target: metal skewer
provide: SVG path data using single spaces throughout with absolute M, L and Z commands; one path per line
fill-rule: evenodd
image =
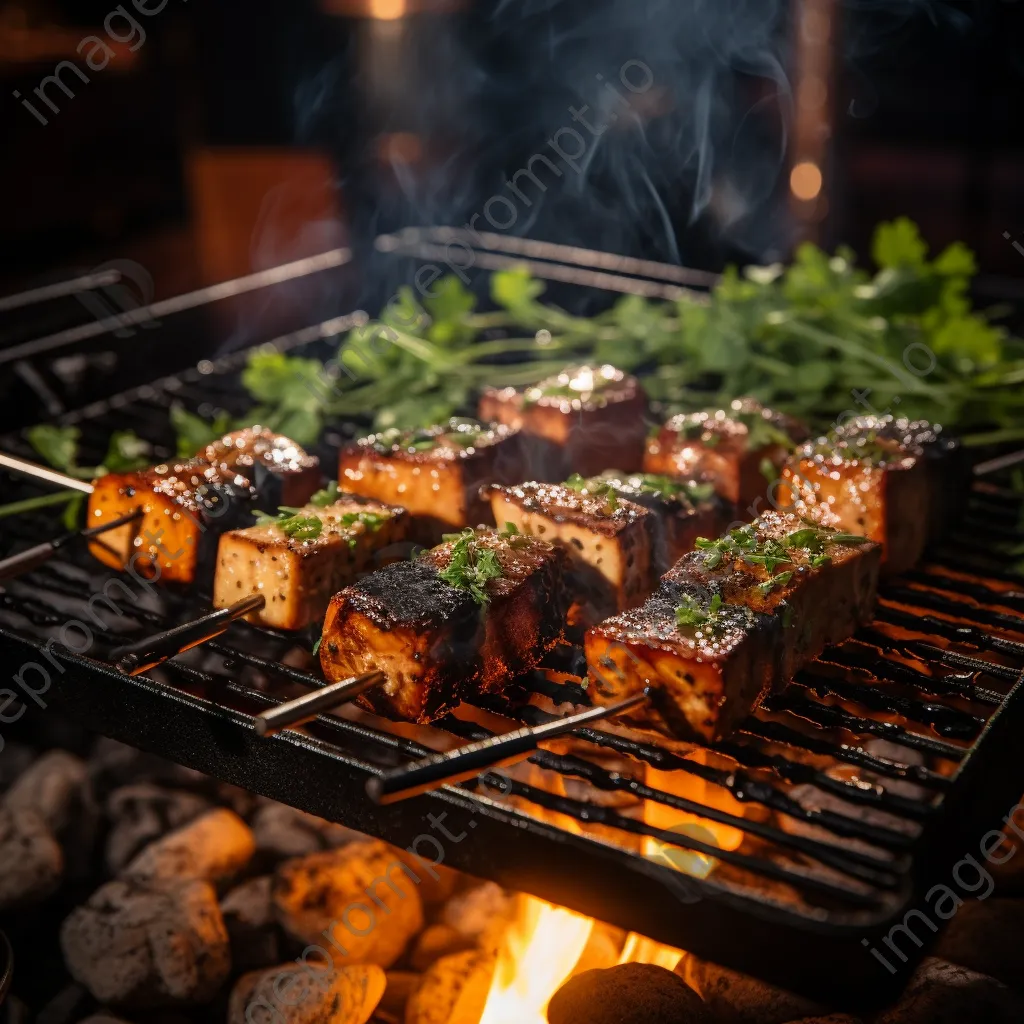
M 118 283 L 123 275 L 114 268 L 100 273 L 84 275 L 79 277 L 32 289 L 0 298 L 0 313 L 23 307 L 48 301 L 52 299 L 75 295 L 87 291 Z
M 367 690 L 386 681 L 385 675 L 377 670 L 360 676 L 352 677 L 316 690 L 267 710 L 255 717 L 255 729 L 260 736 L 267 736 L 284 729 L 310 721 L 319 714 L 352 700 Z
M 12 472 L 34 478 L 44 482 L 56 484 L 65 488 L 77 490 L 85 494 L 92 494 L 94 490 L 94 484 L 88 481 L 84 481 L 41 465 L 0 451 L 0 467 L 7 469 Z
M 524 728 L 475 743 L 445 753 L 431 755 L 421 760 L 369 779 L 366 785 L 366 792 L 375 803 L 386 805 L 413 797 L 449 784 L 455 784 L 472 778 L 491 768 L 508 766 L 524 759 L 536 750 L 541 741 L 555 738 L 592 722 L 618 715 L 647 701 L 649 693 L 645 691 L 615 704 L 593 707 L 575 714 L 556 719 L 541 726 Z
M 55 539 L 40 544 L 0 561 L 0 581 L 7 580 L 42 565 L 58 551 L 69 543 L 79 538 L 91 539 L 141 518 L 144 513 L 140 507 L 132 512 L 106 523 L 93 527 L 69 532 Z
M 976 465 L 973 471 L 975 476 L 982 476 L 997 472 L 1024 462 L 1024 449 L 1000 456 Z
M 109 658 L 123 674 L 137 676 L 178 655 L 223 633 L 232 622 L 264 607 L 266 602 L 263 595 L 252 595 L 227 608 L 219 610 L 132 644 L 115 649 Z

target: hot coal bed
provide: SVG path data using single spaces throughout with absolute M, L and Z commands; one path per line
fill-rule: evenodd
M 508 719 L 533 726 L 589 698 L 571 679 L 575 654 L 563 648 L 511 693 L 429 727 L 400 725 L 351 709 L 270 738 L 256 736 L 254 715 L 323 683 L 306 641 L 243 624 L 146 674 L 128 677 L 108 663 L 111 650 L 206 612 L 210 596 L 105 573 L 78 547 L 6 585 L 0 599 L 0 660 L 14 687 L 1 709 L 0 924 L 11 940 L 15 962 L 3 979 L 9 1021 L 183 1021 L 478 1022 L 509 935 L 522 925 L 520 891 L 594 918 L 571 979 L 550 1003 L 550 1024 L 614 1021 L 780 1024 L 800 1020 L 903 1022 L 1024 1019 L 1018 955 L 1024 922 L 1023 810 L 1018 749 L 1024 718 L 1024 582 L 1006 571 L 1005 553 L 1019 543 L 1020 502 L 994 477 L 975 485 L 963 524 L 923 564 L 884 586 L 876 622 L 821 658 L 724 741 L 688 756 L 599 727 L 581 730 L 570 745 L 539 752 L 523 767 L 382 809 L 366 798 L 365 782 L 380 770 L 508 728 Z M 97 448 L 118 427 L 164 438 L 170 403 L 241 409 L 236 358 L 140 388 L 68 417 Z M 59 523 L 45 517 L 9 520 L 9 535 L 21 548 L 55 535 Z M 41 493 L 20 482 L 15 496 Z

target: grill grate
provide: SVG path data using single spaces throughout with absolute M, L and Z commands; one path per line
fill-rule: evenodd
M 324 681 L 311 669 L 310 642 L 237 622 L 221 637 L 141 678 L 124 678 L 103 662 L 105 653 L 129 639 L 159 631 L 208 608 L 203 594 L 168 588 L 141 601 L 122 582 L 106 588 L 113 606 L 95 606 L 101 623 L 85 617 L 88 600 L 113 579 L 78 549 L 10 584 L 0 595 L 0 656 L 7 677 L 34 662 L 50 680 L 41 702 L 63 710 L 90 728 L 404 846 L 432 833 L 428 813 L 448 815 L 446 862 L 808 993 L 865 997 L 891 982 L 861 943 L 879 936 L 1013 804 L 1024 786 L 1013 745 L 1024 718 L 1020 693 L 1024 662 L 1024 580 L 1007 570 L 1001 549 L 1019 541 L 1019 504 L 989 484 L 977 486 L 965 528 L 920 567 L 884 589 L 875 623 L 824 656 L 714 749 L 685 754 L 608 728 L 579 730 L 572 743 L 536 753 L 509 781 L 494 774 L 386 809 L 369 804 L 362 787 L 370 773 L 519 724 L 537 725 L 588 699 L 577 678 L 580 652 L 564 647 L 506 696 L 486 698 L 426 728 L 393 723 L 350 709 L 267 740 L 255 737 L 253 715 Z M 111 430 L 132 426 L 171 455 L 165 412 L 173 400 L 242 410 L 237 375 L 244 353 L 110 399 L 68 416 L 98 457 Z M 5 533 L 23 547 L 57 530 L 52 519 L 5 521 Z M 80 654 L 51 640 L 72 618 L 88 623 L 93 645 Z M 676 850 L 706 858 L 707 877 L 697 879 L 673 870 Z M 278 341 L 286 349 L 325 335 L 320 327 Z M 28 456 L 16 437 L 3 446 Z M 15 483 L 27 496 L 38 492 L 32 483 Z

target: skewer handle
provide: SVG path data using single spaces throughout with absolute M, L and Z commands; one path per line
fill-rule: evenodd
M 43 564 L 65 545 L 79 537 L 92 538 L 122 526 L 141 517 L 143 513 L 141 509 L 137 509 L 132 512 L 102 525 L 65 534 L 58 538 L 35 546 L 0 561 L 0 581 L 10 579 L 29 571 Z
M 366 786 L 368 795 L 375 803 L 386 805 L 428 792 L 445 785 L 465 781 L 490 768 L 507 766 L 525 758 L 536 749 L 540 741 L 553 738 L 594 721 L 615 716 L 645 702 L 648 698 L 646 691 L 615 704 L 590 708 L 582 712 L 556 719 L 539 727 L 528 727 L 473 743 L 446 753 L 431 755 L 421 760 L 369 779 Z
M 92 494 L 94 487 L 93 483 L 84 481 L 52 469 L 6 453 L 0 452 L 0 466 L 12 472 L 32 477 L 48 483 L 56 484 L 65 488 L 77 490 L 86 494 Z
M 110 656 L 119 671 L 130 676 L 137 676 L 178 655 L 223 633 L 232 622 L 264 607 L 266 599 L 261 595 L 252 595 L 225 609 L 219 610 L 197 619 L 130 645 L 116 649 Z
M 255 719 L 255 729 L 260 736 L 267 736 L 286 728 L 304 723 L 313 719 L 319 714 L 330 710 L 353 699 L 367 690 L 384 682 L 386 678 L 383 673 L 375 671 L 326 686 L 262 712 Z

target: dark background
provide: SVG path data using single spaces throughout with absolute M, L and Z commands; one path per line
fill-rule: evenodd
M 140 301 L 163 298 L 350 242 L 358 254 L 352 268 L 135 333 L 126 345 L 90 344 L 87 370 L 71 385 L 57 374 L 50 402 L 14 381 L 13 364 L 3 362 L 3 423 L 22 422 L 217 353 L 363 305 L 373 311 L 409 269 L 372 253 L 375 234 L 410 224 L 462 224 L 569 119 L 569 104 L 600 103 L 596 74 L 614 81 L 624 60 L 644 60 L 658 83 L 627 129 L 603 135 L 584 176 L 555 184 L 512 232 L 716 270 L 728 262 L 785 258 L 799 238 L 851 245 L 865 257 L 876 222 L 905 213 L 935 247 L 961 238 L 980 256 L 979 299 L 1013 301 L 1022 296 L 1024 225 L 1024 4 L 1005 0 L 952 3 L 911 0 L 435 0 L 417 5 L 394 0 L 172 0 L 150 18 L 125 5 L 147 34 L 135 54 L 124 47 L 87 85 L 66 74 L 76 92 L 43 127 L 11 93 L 28 96 L 62 59 L 74 58 L 77 39 L 102 32 L 111 0 L 0 0 L 0 123 L 3 133 L 0 295 L 59 280 L 113 260 L 135 260 L 154 283 L 135 287 Z M 0 315 L 0 350 L 94 316 L 73 299 Z M 815 202 L 800 204 L 790 194 L 789 173 L 808 130 L 820 143 L 825 186 Z M 798 102 L 801 69 L 809 54 L 827 66 L 828 96 L 809 123 Z M 830 15 L 829 39 L 809 49 L 799 41 L 801 20 L 812 8 Z

